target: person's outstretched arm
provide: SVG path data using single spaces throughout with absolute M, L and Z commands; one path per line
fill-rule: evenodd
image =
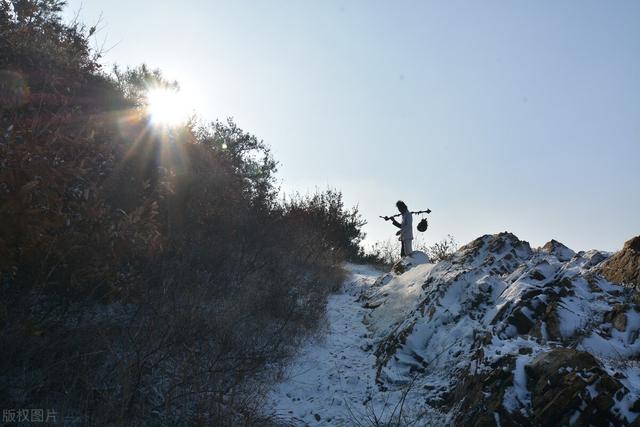
M 394 225 L 399 228 L 401 228 L 401 224 L 396 221 L 393 217 L 386 217 L 384 218 L 386 221 L 391 220 L 393 224 Z

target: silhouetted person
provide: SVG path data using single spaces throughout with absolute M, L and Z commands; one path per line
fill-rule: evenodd
M 403 201 L 399 201 L 395 204 L 402 216 L 402 222 L 398 223 L 393 217 L 385 217 L 385 220 L 391 220 L 394 225 L 401 229 L 396 234 L 400 236 L 399 239 L 401 242 L 401 257 L 412 254 L 412 242 L 413 238 L 412 227 L 412 215 L 405 203 Z

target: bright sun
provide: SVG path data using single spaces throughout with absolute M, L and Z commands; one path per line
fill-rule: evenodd
M 189 117 L 190 112 L 188 100 L 177 90 L 166 88 L 158 88 L 149 90 L 147 97 L 147 110 L 150 115 L 152 123 L 157 125 L 174 126 L 185 122 Z

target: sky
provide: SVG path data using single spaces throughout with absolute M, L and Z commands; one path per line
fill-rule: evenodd
M 462 244 L 484 234 L 510 231 L 537 247 L 553 238 L 576 250 L 596 249 L 615 251 L 640 230 L 640 1 L 330 1 L 215 1 L 193 0 L 171 1 L 70 1 L 64 14 L 69 21 L 76 15 L 88 25 L 100 24 L 91 44 L 106 51 L 101 62 L 107 67 L 146 64 L 178 82 L 200 117 L 208 121 L 233 117 L 239 126 L 267 142 L 280 164 L 278 176 L 283 191 L 305 193 L 329 187 L 341 190 L 347 205 L 357 205 L 366 221 L 367 243 L 394 238 L 395 228 L 377 217 L 396 213 L 395 201 L 402 198 L 412 210 L 431 209 L 429 230 L 420 237 L 429 245 L 451 234 Z

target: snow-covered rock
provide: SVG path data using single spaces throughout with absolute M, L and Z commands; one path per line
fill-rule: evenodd
M 449 260 L 433 264 L 420 252 L 401 260 L 391 272 L 382 274 L 366 266 L 346 265 L 349 277 L 339 292 L 328 299 L 326 336 L 307 342 L 291 365 L 288 377 L 271 394 L 273 411 L 285 424 L 302 425 L 456 425 L 461 426 L 640 425 L 640 298 L 635 288 L 607 281 L 602 272 L 612 254 L 594 250 L 576 253 L 554 239 L 536 250 L 510 233 L 482 236 L 459 249 Z
M 429 258 L 424 252 L 418 251 L 413 251 L 410 255 L 406 256 L 395 263 L 392 268 L 392 272 L 393 272 L 399 275 L 407 271 L 413 267 L 417 265 L 424 264 L 429 262 Z
M 552 240 L 548 242 L 541 248 L 541 252 L 551 255 L 555 256 L 559 261 L 564 262 L 569 261 L 574 255 L 575 257 L 575 252 L 556 240 L 552 239 Z
M 597 251 L 575 252 L 554 240 L 535 250 L 509 232 L 481 237 L 463 247 L 448 262 L 418 264 L 400 274 L 391 272 L 381 276 L 364 296 L 361 304 L 370 311 L 363 317 L 373 341 L 376 360 L 376 378 L 380 391 L 409 386 L 421 389 L 423 407 L 434 407 L 448 414 L 447 423 L 465 425 L 546 425 L 550 423 L 580 425 L 623 425 L 635 422 L 640 410 L 640 339 L 640 307 L 634 303 L 635 291 L 610 282 L 599 273 L 609 254 Z

